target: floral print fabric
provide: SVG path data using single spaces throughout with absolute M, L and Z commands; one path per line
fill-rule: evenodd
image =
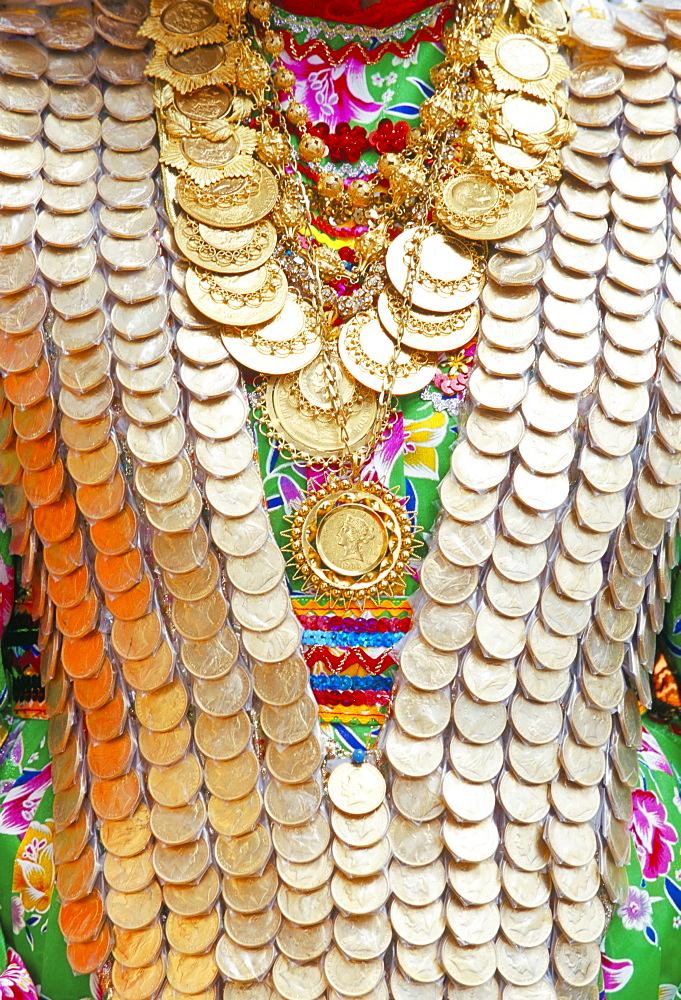
M 663 725 L 647 717 L 644 721 L 643 744 L 639 753 L 640 787 L 633 792 L 632 843 L 632 858 L 628 871 L 630 887 L 627 901 L 615 910 L 603 944 L 603 1000 L 673 1000 L 681 996 L 681 730 Z

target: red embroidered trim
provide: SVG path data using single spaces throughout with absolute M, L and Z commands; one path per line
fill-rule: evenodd
M 356 25 L 364 27 L 389 28 L 434 5 L 423 0 L 369 0 L 368 5 L 366 0 L 286 0 L 276 5 L 294 15 L 318 18 L 339 23 Z

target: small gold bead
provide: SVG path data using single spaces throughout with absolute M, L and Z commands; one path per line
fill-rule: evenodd
M 303 124 L 308 120 L 309 114 L 307 107 L 302 103 L 295 101 L 290 101 L 286 113 L 286 118 L 294 125 L 299 126 Z
M 344 186 L 341 178 L 335 174 L 328 172 L 320 174 L 317 184 L 318 191 L 321 196 L 332 200 L 340 196 L 343 191 Z

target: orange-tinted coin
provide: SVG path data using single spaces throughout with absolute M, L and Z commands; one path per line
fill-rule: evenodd
M 64 491 L 54 503 L 45 505 L 35 511 L 34 516 L 36 530 L 42 542 L 46 545 L 64 541 L 72 535 L 76 524 L 77 508 L 72 494 L 68 491 Z
M 104 923 L 98 935 L 91 941 L 80 943 L 74 943 L 67 945 L 67 957 L 72 970 L 77 974 L 90 974 L 96 971 L 104 962 L 110 953 L 113 945 L 113 940 L 110 928 L 108 923 Z
M 152 592 L 152 582 L 149 574 L 145 572 L 138 584 L 121 594 L 105 596 L 106 605 L 114 618 L 124 621 L 134 621 L 149 611 Z
M 86 635 L 96 627 L 99 618 L 100 604 L 94 592 L 91 588 L 83 601 L 73 608 L 58 608 L 56 615 L 57 625 L 64 636 L 71 638 L 78 638 Z
M 17 455 L 25 471 L 30 472 L 41 471 L 54 463 L 57 441 L 56 431 L 54 429 L 42 437 L 34 440 L 26 439 L 17 439 Z
M 107 780 L 119 777 L 129 769 L 134 749 L 132 739 L 127 728 L 121 735 L 105 743 L 89 742 L 87 753 L 87 759 L 90 770 L 95 778 Z
M 45 708 L 48 718 L 55 716 L 64 711 L 71 691 L 71 686 L 70 681 L 61 669 L 58 669 L 54 677 L 47 686 L 45 693 Z
M 130 687 L 137 691 L 153 691 L 167 683 L 172 673 L 174 664 L 174 658 L 172 650 L 167 641 L 163 640 L 156 652 L 146 659 L 133 661 L 123 661 L 122 666 L 123 675 Z
M 62 904 L 81 899 L 91 892 L 98 873 L 98 867 L 92 846 L 88 846 L 76 860 L 64 863 L 58 866 L 56 876 L 56 886 Z
M 62 713 L 50 719 L 48 725 L 48 747 L 49 751 L 52 756 L 63 752 L 65 748 L 73 726 L 73 711 L 70 704 L 69 707 Z
M 43 345 L 43 338 L 40 330 L 35 330 L 23 335 L 15 336 L 0 332 L 0 367 L 6 373 L 21 373 L 33 368 L 37 363 L 42 353 Z
M 37 365 L 25 372 L 17 374 L 7 375 L 4 381 L 5 392 L 8 399 L 16 406 L 24 408 L 35 405 L 45 397 L 50 383 L 50 367 L 45 358 L 41 357 Z
M 23 486 L 27 497 L 32 506 L 37 507 L 55 502 L 62 494 L 65 482 L 65 472 L 62 460 L 58 457 L 52 466 L 39 472 L 24 473 L 22 480 Z
M 138 854 L 145 849 L 151 837 L 150 822 L 150 811 L 147 805 L 143 802 L 138 805 L 133 815 L 126 819 L 118 821 L 106 821 L 101 825 L 100 834 L 102 842 L 106 850 L 121 857 L 131 857 Z
M 41 684 L 45 685 L 54 675 L 59 659 L 60 637 L 58 632 L 52 631 L 41 653 L 40 672 Z M 53 607 L 50 603 L 47 607 L 51 608 Z
M 55 576 L 65 576 L 83 564 L 84 558 L 84 538 L 80 528 L 76 528 L 65 540 L 46 545 L 43 551 L 43 559 L 48 572 Z M 72 504 L 75 512 L 75 503 Z
M 10 545 L 10 554 L 23 556 L 28 546 L 29 539 L 32 529 L 32 520 L 29 513 L 26 517 L 15 522 L 12 526 L 12 535 Z
M 137 518 L 131 506 L 126 502 L 121 510 L 112 516 L 99 521 L 92 525 L 90 536 L 92 543 L 99 552 L 107 556 L 119 555 L 128 551 L 134 542 L 137 528 Z
M 123 593 L 139 582 L 142 572 L 142 556 L 139 548 L 132 548 L 123 554 L 108 556 L 98 552 L 95 557 L 94 568 L 99 584 L 106 593 Z
M 82 809 L 74 822 L 69 826 L 55 834 L 54 843 L 54 862 L 58 866 L 64 863 L 75 861 L 82 853 L 90 837 L 91 828 L 90 823 L 90 814 Z
M 85 719 L 88 732 L 91 739 L 104 742 L 121 735 L 128 715 L 127 699 L 123 695 L 122 690 L 118 687 L 113 697 L 105 706 L 86 714 Z
M 110 660 L 106 657 L 99 671 L 91 678 L 73 680 L 73 690 L 76 700 L 82 709 L 87 712 L 95 711 L 110 701 L 114 694 L 115 682 L 115 677 Z
M 13 415 L 14 429 L 20 438 L 33 439 L 41 437 L 51 429 L 56 411 L 54 400 L 51 396 L 46 396 L 35 404 L 21 409 L 15 409 Z
M 8 448 L 0 452 L 0 485 L 9 485 L 17 483 L 22 478 L 23 470 L 17 454 L 15 444 L 13 444 Z
M 37 540 L 35 531 L 31 531 L 29 535 L 28 545 L 22 561 L 21 570 L 21 582 L 26 589 L 33 577 L 37 548 Z
M 93 809 L 98 817 L 102 820 L 121 820 L 127 818 L 133 813 L 141 798 L 141 782 L 139 774 L 135 770 L 131 770 L 118 778 L 107 780 L 93 780 L 90 790 L 90 801 Z
M 0 368 L 7 373 L 19 373 L 27 370 L 36 364 L 43 352 L 44 340 L 41 328 L 36 328 L 23 331 L 17 335 L 0 332 Z
M 56 830 L 62 830 L 75 821 L 82 805 L 85 793 L 84 781 L 80 780 L 68 788 L 55 794 L 53 804 L 53 817 Z
M 60 908 L 58 919 L 59 926 L 67 943 L 81 943 L 93 940 L 99 932 L 104 918 L 104 908 L 101 893 L 95 890 L 83 898 L 64 905 Z
M 23 487 L 19 484 L 7 486 L 4 492 L 4 500 L 6 519 L 10 523 L 24 516 L 27 509 L 27 502 Z
M 82 565 L 69 574 L 63 577 L 50 577 L 48 585 L 48 592 L 51 599 L 58 608 L 71 608 L 81 603 L 89 591 L 89 572 L 86 565 Z
M 161 637 L 161 622 L 158 613 L 154 610 L 133 622 L 114 621 L 111 633 L 112 645 L 120 657 L 127 660 L 138 660 L 150 657 L 158 648 Z
M 116 472 L 111 482 L 95 486 L 84 486 L 77 489 L 76 498 L 77 504 L 82 513 L 89 521 L 93 521 L 110 517 L 121 509 L 125 495 L 125 483 L 120 472 Z
M 63 752 L 55 756 L 52 761 L 51 772 L 52 788 L 55 793 L 62 791 L 73 784 L 82 761 L 82 755 L 80 746 L 77 736 L 72 733 L 69 737 Z
M 61 656 L 62 664 L 66 672 L 74 679 L 93 677 L 101 667 L 104 656 L 104 637 L 100 631 L 95 630 L 86 636 L 76 639 L 65 639 L 62 646 Z
M 98 449 L 85 452 L 70 451 L 67 458 L 67 467 L 74 480 L 81 485 L 98 485 L 108 481 L 117 467 L 118 461 L 118 449 L 115 438 L 111 437 Z
M 35 284 L 19 292 L 2 297 L 0 313 L 0 330 L 13 335 L 19 335 L 39 326 L 45 314 L 48 304 L 47 294 L 41 285 Z
M 163 934 L 161 922 L 157 920 L 140 930 L 127 930 L 114 926 L 115 941 L 112 955 L 122 964 L 130 968 L 141 968 L 154 962 L 158 956 L 163 942 Z
M 104 444 L 110 433 L 113 421 L 112 413 L 107 411 L 103 416 L 93 420 L 77 421 L 63 414 L 60 426 L 62 439 L 68 449 L 83 452 L 95 450 Z

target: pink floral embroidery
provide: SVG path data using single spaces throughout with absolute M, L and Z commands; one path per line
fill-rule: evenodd
M 664 755 L 656 738 L 644 726 L 642 729 L 642 743 L 639 755 L 642 761 L 652 770 L 658 770 L 673 776 L 672 770 L 668 761 Z
M 657 798 L 653 792 L 638 789 L 633 791 L 633 815 L 630 827 L 644 879 L 651 880 L 667 874 L 671 865 L 673 855 L 672 846 L 678 839 L 678 834 L 672 825 L 667 822 L 667 813 L 665 807 Z
M 11 947 L 7 954 L 8 963 L 4 971 L 0 976 L 0 999 L 5 1000 L 38 1000 L 38 994 L 29 974 L 20 957 Z
M 47 764 L 42 770 L 36 773 L 26 781 L 14 785 L 7 794 L 0 809 L 0 833 L 9 834 L 15 834 L 23 838 L 32 820 L 46 790 L 49 786 L 51 779 L 51 764 Z
M 619 907 L 617 911 L 626 930 L 634 930 L 641 931 L 651 924 L 652 918 L 652 905 L 648 891 L 630 885 L 627 902 Z
M 619 960 L 610 958 L 604 954 L 602 956 L 602 965 L 604 992 L 606 996 L 610 993 L 616 992 L 624 988 L 631 978 L 634 970 L 634 965 L 632 961 L 625 959 Z
M 14 572 L 13 567 L 6 565 L 0 557 L 0 635 L 9 621 L 12 612 L 14 593 Z
M 326 123 L 332 131 L 342 122 L 347 123 L 354 121 L 365 123 L 373 121 L 382 110 L 382 105 L 373 101 L 367 87 L 364 66 L 359 60 L 350 57 L 339 66 L 333 66 L 318 55 L 313 55 L 301 60 L 294 60 L 283 51 L 281 58 L 287 68 L 292 71 L 296 79 L 294 87 L 294 99 L 308 107 L 311 124 Z

